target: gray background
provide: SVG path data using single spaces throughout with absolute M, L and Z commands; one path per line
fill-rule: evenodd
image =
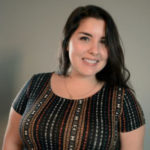
M 0 107 L 0 147 L 2 143 L 2 139 L 6 126 L 6 124 L 10 107 L 13 100 L 18 91 L 24 83 L 27 80 L 35 73 L 52 71 L 56 68 L 58 51 L 60 47 L 60 43 L 62 36 L 62 29 L 68 16 L 73 9 L 80 5 L 93 4 L 98 5 L 106 9 L 113 17 L 118 27 L 123 43 L 124 43 L 126 64 L 131 73 L 131 81 L 136 92 L 136 96 L 143 108 L 145 115 L 147 124 L 146 125 L 145 150 L 149 150 L 150 126 L 150 118 L 149 120 L 150 112 L 150 92 L 149 88 L 150 82 L 149 78 L 150 76 L 150 70 L 148 66 L 150 65 L 150 53 L 149 49 L 150 39 L 150 0 L 76 0 L 12 0 L 0 0 L 0 94 L 1 98 Z

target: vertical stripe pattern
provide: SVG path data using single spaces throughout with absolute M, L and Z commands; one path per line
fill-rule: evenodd
M 54 94 L 49 83 L 50 81 L 51 73 L 44 73 L 35 75 L 29 80 L 19 93 L 13 102 L 13 106 L 14 110 L 22 115 L 22 119 L 20 125 L 20 131 L 21 135 L 24 145 L 24 149 L 39 150 L 120 150 L 120 145 L 119 132 L 125 132 L 133 130 L 137 128 L 145 123 L 143 112 L 140 105 L 136 99 L 133 93 L 128 89 L 121 88 L 117 87 L 110 87 L 106 84 L 96 93 L 90 97 L 84 99 L 74 100 L 65 99 Z

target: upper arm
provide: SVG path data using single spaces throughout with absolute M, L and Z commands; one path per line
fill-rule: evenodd
M 34 76 L 29 80 L 27 81 L 18 93 L 13 102 L 12 105 L 9 116 L 9 118 L 5 135 L 3 143 L 3 149 L 6 150 L 19 150 L 22 146 L 22 141 L 20 137 L 19 130 L 20 121 L 25 110 L 27 105 L 30 93 L 30 89 L 32 81 Z
M 140 104 L 137 100 L 133 92 L 130 91 L 130 89 L 125 89 L 125 93 L 123 103 L 122 112 L 120 117 L 119 126 L 120 135 L 121 145 L 121 150 L 143 150 L 143 144 L 145 129 L 145 121 L 144 114 L 142 108 Z
M 22 145 L 22 141 L 20 137 L 19 130 L 20 121 L 22 116 L 18 113 L 12 108 L 11 108 L 9 117 L 7 126 L 4 138 L 3 145 L 3 150 L 9 150 L 9 149 L 13 150 L 17 150 L 21 149 Z
M 145 133 L 145 125 L 142 126 L 132 131 L 128 132 L 121 132 L 120 134 L 121 146 L 121 150 L 143 150 L 144 135 Z

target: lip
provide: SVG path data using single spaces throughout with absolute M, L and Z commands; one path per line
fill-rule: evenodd
M 99 60 L 95 58 L 96 59 L 92 58 L 82 58 L 82 60 L 86 59 L 94 61 L 96 61 L 98 64 Z
M 90 66 L 94 67 L 95 66 L 98 64 L 99 60 L 97 59 L 86 58 L 82 58 L 84 64 Z M 96 61 L 96 63 L 90 63 L 87 61 L 84 60 L 86 59 L 90 59 L 88 60 Z

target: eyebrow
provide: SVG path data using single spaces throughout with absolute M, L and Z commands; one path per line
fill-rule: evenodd
M 79 32 L 79 34 L 83 34 L 88 36 L 93 37 L 90 33 L 84 32 Z M 106 37 L 104 36 L 102 37 L 100 38 L 102 39 L 106 39 Z
M 88 36 L 93 37 L 92 35 L 86 32 L 79 32 L 79 34 L 83 34 Z

